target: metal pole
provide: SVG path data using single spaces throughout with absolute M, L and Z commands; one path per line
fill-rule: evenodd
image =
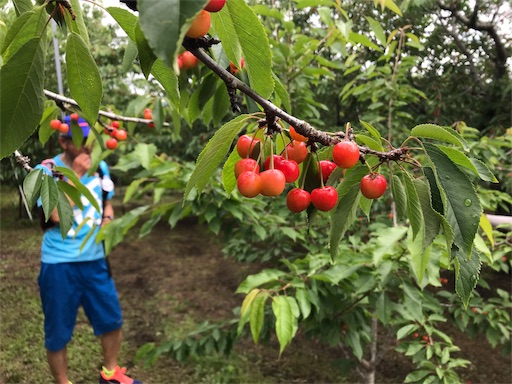
M 52 28 L 53 40 L 54 56 L 56 68 L 57 81 L 58 91 L 59 94 L 64 95 L 61 66 L 59 48 L 58 40 L 56 36 L 56 23 L 54 19 L 51 20 Z M 64 116 L 64 112 L 61 112 L 62 116 L 63 119 Z

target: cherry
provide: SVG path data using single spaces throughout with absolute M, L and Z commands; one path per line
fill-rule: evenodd
M 326 183 L 329 177 L 334 170 L 337 166 L 334 162 L 327 160 L 323 160 L 319 162 L 323 179 L 323 182 Z
M 199 38 L 205 35 L 208 31 L 210 27 L 210 14 L 208 11 L 202 10 L 190 26 L 188 32 L 187 30 L 186 36 L 192 38 Z
M 120 124 L 119 121 L 112 121 L 111 125 L 112 127 L 117 129 L 120 128 Z
M 60 125 L 58 129 L 61 133 L 66 134 L 69 132 L 69 125 L 65 123 L 64 123 L 60 124 Z
M 325 186 L 322 188 L 315 188 L 311 193 L 311 202 L 318 210 L 323 211 L 328 211 L 335 207 L 337 203 L 338 198 L 338 194 L 335 188 L 331 186 Z
M 427 335 L 423 335 L 425 336 L 422 336 L 422 339 L 426 342 L 430 341 L 429 340 L 429 337 Z
M 281 194 L 284 190 L 286 182 L 285 176 L 283 172 L 277 169 L 269 169 L 260 173 L 261 183 L 261 189 L 260 193 L 265 196 L 277 196 Z
M 286 146 L 287 158 L 293 160 L 299 164 L 303 162 L 306 159 L 308 152 L 306 145 L 304 142 L 294 140 Z
M 60 126 L 62 123 L 61 121 L 57 119 L 54 119 L 50 121 L 50 128 L 54 130 L 59 130 Z
M 249 171 L 259 173 L 260 169 L 257 161 L 251 158 L 245 158 L 240 160 L 235 164 L 234 173 L 235 171 L 235 176 L 238 180 L 238 178 L 242 172 Z
M 145 108 L 143 113 L 144 119 L 151 120 L 152 120 L 152 110 L 149 108 Z
M 257 173 L 252 171 L 245 171 L 240 174 L 237 180 L 237 186 L 239 191 L 243 196 L 251 198 L 257 196 L 261 192 L 262 184 L 261 176 Z
M 188 69 L 193 68 L 198 65 L 199 60 L 197 57 L 190 52 L 186 51 L 182 53 L 181 57 L 182 63 L 182 68 L 184 69 Z
M 295 128 L 292 126 L 289 127 L 289 132 L 292 139 L 298 141 L 302 142 L 306 142 L 308 141 L 308 137 L 302 135 L 296 132 Z
M 115 131 L 115 136 L 113 137 L 119 141 L 123 141 L 127 139 L 127 135 L 128 136 L 126 131 L 121 129 L 119 129 Z
M 110 138 L 112 139 L 107 140 L 105 144 L 108 149 L 112 150 L 116 149 L 118 145 L 118 141 L 114 138 Z
M 176 61 L 177 59 L 177 63 L 178 67 L 180 70 L 183 69 L 183 61 L 181 53 L 179 56 L 178 54 Z
M 311 201 L 311 197 L 310 193 L 303 189 L 299 188 L 293 188 L 288 194 L 286 199 L 287 207 L 291 212 L 298 213 L 306 209 L 309 205 Z
M 70 116 L 70 118 L 71 120 L 78 121 L 79 117 L 80 116 L 76 113 L 72 113 Z
M 232 74 L 235 75 L 238 73 L 239 69 L 234 63 L 230 62 L 230 66 L 229 69 Z M 240 65 L 241 68 L 244 68 L 245 66 L 245 62 L 244 58 L 241 58 Z
M 386 189 L 387 183 L 385 177 L 380 174 L 374 173 L 369 174 L 363 177 L 360 183 L 360 189 L 362 193 L 366 198 L 371 199 L 377 199 L 383 195 Z
M 279 169 L 279 165 L 284 159 L 284 157 L 280 155 L 273 155 L 274 164 L 274 168 Z M 264 169 L 266 170 L 270 169 L 270 156 L 268 156 L 265 161 L 264 164 Z
M 333 160 L 339 167 L 344 168 L 351 168 L 356 165 L 359 160 L 360 155 L 358 145 L 354 142 L 346 140 L 338 143 L 334 146 L 332 156 L 333 156 Z
M 285 179 L 287 183 L 291 183 L 296 181 L 298 178 L 300 173 L 299 166 L 296 161 L 288 159 L 283 159 L 276 168 L 281 171 L 282 171 L 285 176 Z
M 418 338 L 419 337 L 419 333 L 417 332 L 416 332 L 412 335 L 414 339 L 415 338 Z
M 248 135 L 244 135 L 240 136 L 237 142 L 236 148 L 238 153 L 241 158 L 245 158 L 251 155 L 257 145 L 259 144 L 260 140 L 256 138 L 254 138 Z
M 221 10 L 224 6 L 226 2 L 226 0 L 210 0 L 204 9 L 209 12 L 217 12 Z

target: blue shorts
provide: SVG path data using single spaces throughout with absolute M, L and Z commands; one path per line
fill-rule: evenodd
M 58 351 L 64 348 L 71 339 L 77 316 L 78 308 L 82 305 L 85 313 L 91 323 L 96 336 L 121 328 L 123 321 L 117 292 L 106 262 L 105 258 L 93 261 L 61 263 L 55 264 L 41 263 L 41 268 L 38 280 L 44 316 L 45 346 L 49 351 Z

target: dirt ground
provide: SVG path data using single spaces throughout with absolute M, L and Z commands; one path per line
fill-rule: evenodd
M 218 382 L 218 376 L 199 378 L 194 363 L 180 363 L 163 356 L 153 368 L 146 368 L 134 362 L 136 350 L 148 342 L 158 342 L 173 330 L 186 329 L 205 320 L 215 321 L 233 318 L 232 309 L 241 304 L 243 297 L 234 293 L 238 285 L 253 267 L 223 258 L 217 239 L 192 220 L 180 223 L 173 231 L 163 225 L 157 226 L 150 235 L 137 239 L 137 233 L 115 248 L 109 256 L 125 316 L 125 341 L 129 346 L 123 355 L 128 361 L 123 362 L 136 377 L 145 378 L 145 384 L 163 384 L 162 377 L 167 377 L 165 383 Z M 255 345 L 249 340 L 241 342 L 235 349 L 238 367 L 245 361 L 246 369 L 252 372 L 252 380 L 263 383 L 326 383 L 343 381 L 332 366 L 333 361 L 340 357 L 339 353 L 315 342 L 298 337 L 285 351 L 282 357 L 278 357 L 279 346 L 274 339 L 269 344 Z M 489 346 L 485 339 L 468 340 L 462 332 L 455 331 L 456 342 L 462 349 L 461 357 L 471 360 L 475 364 L 462 375 L 466 383 L 512 383 L 510 356 L 504 357 Z M 389 352 L 379 367 L 376 379 L 378 383 L 401 383 L 412 367 L 408 361 L 395 353 Z M 31 248 L 21 252 L 8 251 L 8 247 L 2 247 L 2 261 L 17 260 L 17 268 L 37 269 L 39 264 L 38 249 Z M 19 289 L 21 285 L 37 293 L 37 282 L 18 278 L 16 271 L 2 269 L 2 289 Z M 219 370 L 226 370 L 226 360 L 219 359 Z M 352 376 L 342 382 L 356 383 L 358 377 Z M 3 212 L 3 216 L 15 214 L 13 212 Z

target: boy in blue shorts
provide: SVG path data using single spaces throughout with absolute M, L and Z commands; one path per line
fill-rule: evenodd
M 59 135 L 59 143 L 63 149 L 63 153 L 43 162 L 35 167 L 51 175 L 54 166 L 67 167 L 74 171 L 82 184 L 88 188 L 103 209 L 99 213 L 86 198 L 82 196 L 83 209 L 76 207 L 70 198 L 70 203 L 73 208 L 74 222 L 65 239 L 60 235 L 59 218 L 56 208 L 52 213 L 48 221 L 42 219 L 44 231 L 41 250 L 42 256 L 40 274 L 38 280 L 44 315 L 45 344 L 49 365 L 56 384 L 69 384 L 67 373 L 67 344 L 71 340 L 76 320 L 78 308 L 82 306 L 93 328 L 101 343 L 104 365 L 99 377 L 99 384 L 143 384 L 125 375 L 125 369 L 118 366 L 117 360 L 121 345 L 123 320 L 117 292 L 106 261 L 103 244 L 96 242 L 96 236 L 101 226 L 114 219 L 114 211 L 110 200 L 114 196 L 113 185 L 106 163 L 102 160 L 97 171 L 88 176 L 91 165 L 90 148 L 84 145 L 90 129 L 86 121 L 80 118 L 78 122 L 84 134 L 84 144 L 78 149 L 73 142 L 70 133 Z M 94 232 L 82 246 L 94 224 L 98 225 Z M 72 185 L 72 180 L 62 179 Z M 64 119 L 69 124 L 69 116 Z

